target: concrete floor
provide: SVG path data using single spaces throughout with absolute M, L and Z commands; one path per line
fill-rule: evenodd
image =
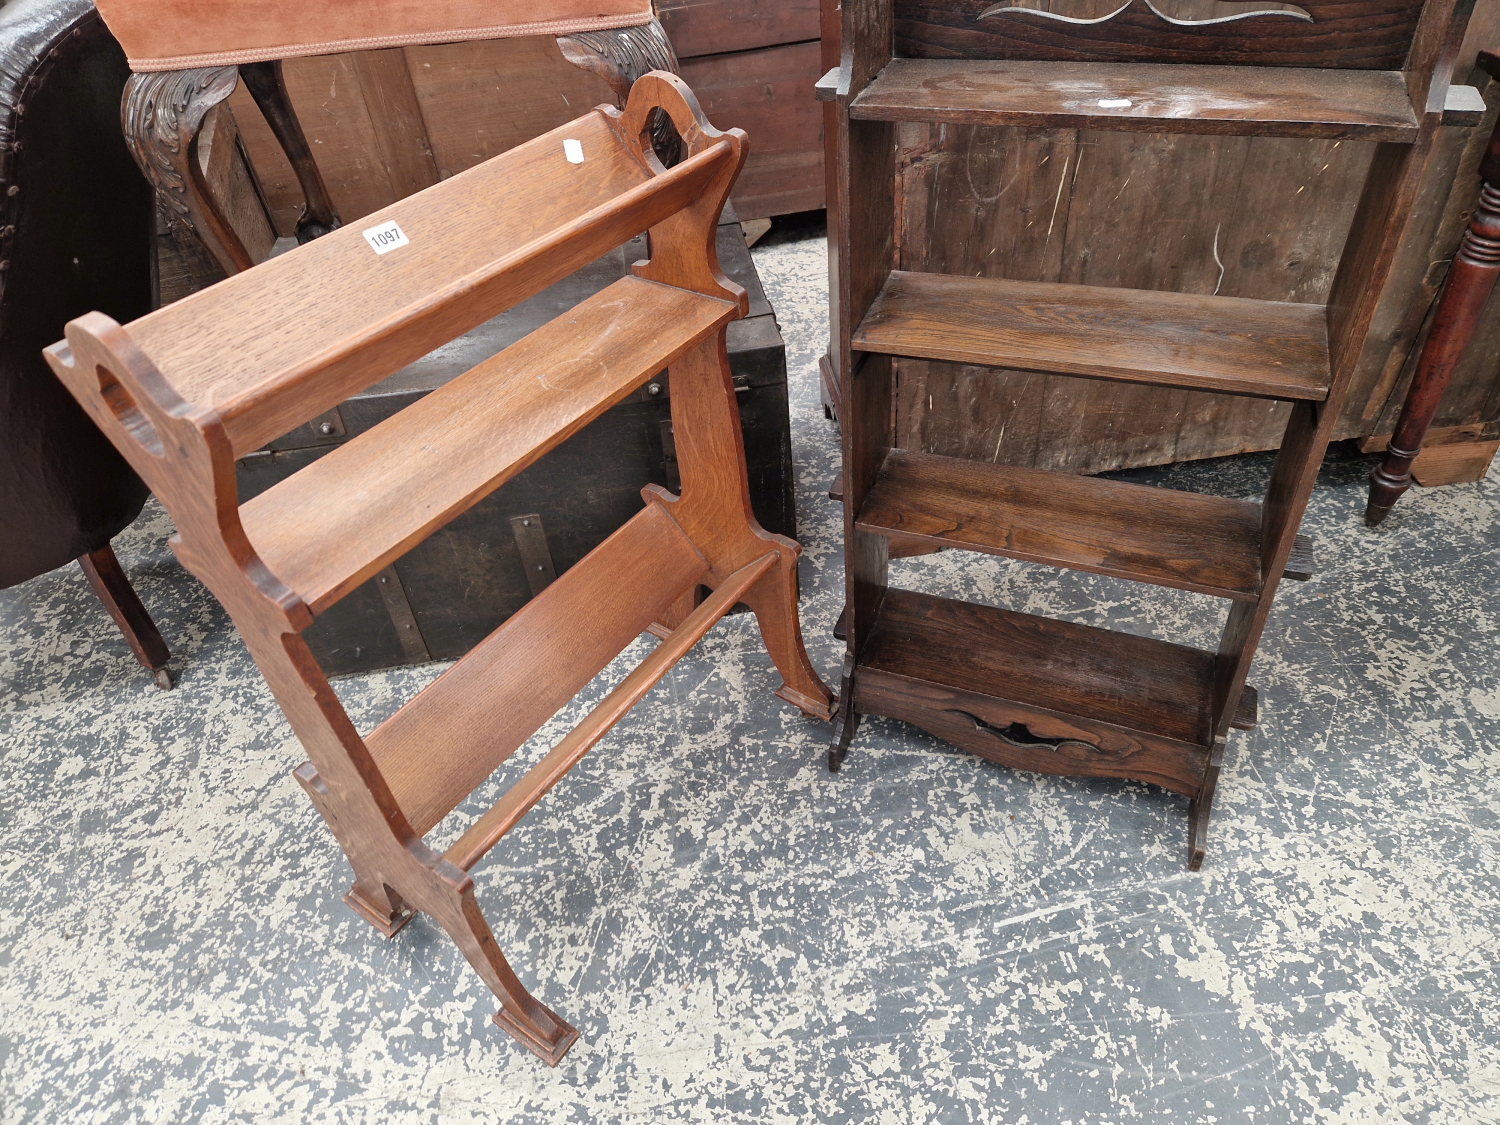
M 993 767 L 893 721 L 867 721 L 841 776 L 824 772 L 825 727 L 783 705 L 750 617 L 728 619 L 475 870 L 480 902 L 523 981 L 583 1032 L 562 1065 L 550 1071 L 488 1022 L 495 1003 L 456 952 L 423 918 L 387 943 L 339 902 L 348 879 L 339 851 L 288 772 L 303 758 L 221 610 L 166 552 L 167 519 L 154 506 L 119 542 L 119 553 L 177 654 L 178 689 L 153 689 L 73 568 L 0 593 L 0 862 L 7 902 L 0 928 L 0 1122 L 885 1122 L 1500 1122 L 1500 480 L 1410 494 L 1379 532 L 1361 526 L 1367 459 L 1336 449 L 1310 507 L 1322 573 L 1285 587 L 1252 678 L 1261 691 L 1261 727 L 1231 739 L 1204 872 L 1185 871 L 1185 801 L 1145 785 L 1047 778 Z M 817 401 L 814 363 L 826 339 L 823 244 L 772 239 L 755 256 L 788 340 L 804 558 L 804 620 L 814 664 L 833 677 L 842 657 L 829 632 L 842 599 L 839 512 L 824 496 L 838 453 Z M 896 565 L 901 583 L 934 592 L 1212 646 L 1223 608 L 1208 598 L 948 551 Z M 433 666 L 339 680 L 337 690 L 364 729 L 442 669 Z M 620 661 L 435 834 L 446 841 L 630 666 Z M 1172 486 L 1255 496 L 1268 460 L 1255 456 L 1143 474 Z

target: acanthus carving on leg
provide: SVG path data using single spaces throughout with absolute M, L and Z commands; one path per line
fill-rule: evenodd
M 630 88 L 639 77 L 654 70 L 678 73 L 678 62 L 661 23 L 653 17 L 649 22 L 638 26 L 617 29 L 575 33 L 557 39 L 558 46 L 568 62 L 598 76 L 610 86 L 622 105 L 628 97 Z M 649 121 L 653 145 L 664 165 L 670 167 L 681 158 L 680 142 L 666 115 L 658 110 Z
M 132 74 L 122 97 L 121 122 L 126 144 L 141 170 L 156 191 L 164 213 L 176 233 L 188 229 L 201 240 L 229 274 L 251 267 L 250 255 L 215 202 L 204 181 L 197 159 L 197 137 L 206 115 L 227 98 L 239 80 L 234 66 Z

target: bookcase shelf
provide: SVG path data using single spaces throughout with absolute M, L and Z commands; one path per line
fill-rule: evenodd
M 1202 864 L 1216 782 L 1230 730 L 1254 727 L 1255 693 L 1245 682 L 1281 580 L 1312 571 L 1299 524 L 1428 168 L 1469 9 L 1463 0 L 1426 0 L 1407 23 L 1356 26 L 1310 10 L 1294 21 L 1279 13 L 1200 14 L 1185 23 L 1151 17 L 1079 20 L 1053 5 L 967 14 L 868 0 L 841 0 L 842 65 L 818 83 L 819 96 L 835 104 L 830 236 L 833 291 L 830 378 L 838 382 L 847 595 L 840 626 L 847 648 L 829 769 L 841 768 L 864 713 L 900 718 L 994 761 L 1041 772 L 1139 778 L 1189 796 L 1189 868 Z M 1304 304 L 1061 283 L 1062 267 L 985 257 L 985 278 L 905 270 L 925 227 L 900 228 L 914 176 L 897 165 L 901 122 L 1062 130 L 1254 136 L 1372 143 L 1368 178 L 1324 304 Z M 1287 427 L 1261 504 L 1095 478 L 945 457 L 898 447 L 895 387 L 906 359 L 1108 380 L 1290 403 Z M 1220 643 L 1210 652 L 891 587 L 889 559 L 934 548 L 955 548 L 1211 595 L 1228 602 Z M 936 194 L 938 177 L 957 174 L 936 158 L 917 177 Z M 1405 36 L 1405 66 L 1392 70 L 1393 37 Z M 1048 270 L 1052 276 L 1004 277 L 1009 271 Z

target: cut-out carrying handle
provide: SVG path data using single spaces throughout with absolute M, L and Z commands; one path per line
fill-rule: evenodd
M 726 137 L 737 136 L 743 144 L 744 134 L 741 130 L 719 131 L 708 121 L 693 91 L 680 77 L 669 72 L 657 70 L 649 72 L 635 80 L 620 118 L 620 127 L 631 147 L 656 175 L 666 171 L 655 150 L 650 133 L 652 111 L 659 109 L 669 117 L 684 147 L 684 157 L 696 155 Z
M 684 288 L 736 303 L 741 316 L 748 314 L 748 296 L 745 289 L 725 276 L 719 266 L 716 247 L 718 221 L 749 150 L 746 135 L 741 129 L 717 130 L 706 118 L 694 93 L 679 76 L 663 71 L 651 71 L 635 81 L 623 112 L 603 107 L 634 152 L 656 176 L 666 172 L 651 143 L 650 126 L 653 111 L 659 109 L 670 118 L 684 147 L 684 159 L 694 157 L 718 145 L 729 145 L 733 155 L 697 201 L 649 229 L 650 259 L 631 266 L 635 276 Z
M 311 614 L 299 597 L 270 573 L 247 540 L 240 524 L 233 452 L 216 412 L 195 409 L 180 396 L 120 324 L 102 313 L 91 312 L 65 325 L 65 339 L 42 350 L 51 369 L 168 510 L 179 530 L 172 543 L 181 561 L 207 583 L 233 616 L 241 601 L 236 584 L 217 581 L 226 562 L 248 576 L 260 595 L 275 605 L 290 629 L 299 631 L 311 622 Z

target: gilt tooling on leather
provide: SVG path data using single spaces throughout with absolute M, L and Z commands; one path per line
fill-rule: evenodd
M 541 5 L 515 0 L 326 0 L 322 3 L 288 0 L 98 0 L 97 9 L 123 47 L 133 70 L 141 72 L 236 64 L 282 58 L 416 44 L 548 34 L 559 35 L 644 24 L 652 18 L 650 0 L 567 0 Z

